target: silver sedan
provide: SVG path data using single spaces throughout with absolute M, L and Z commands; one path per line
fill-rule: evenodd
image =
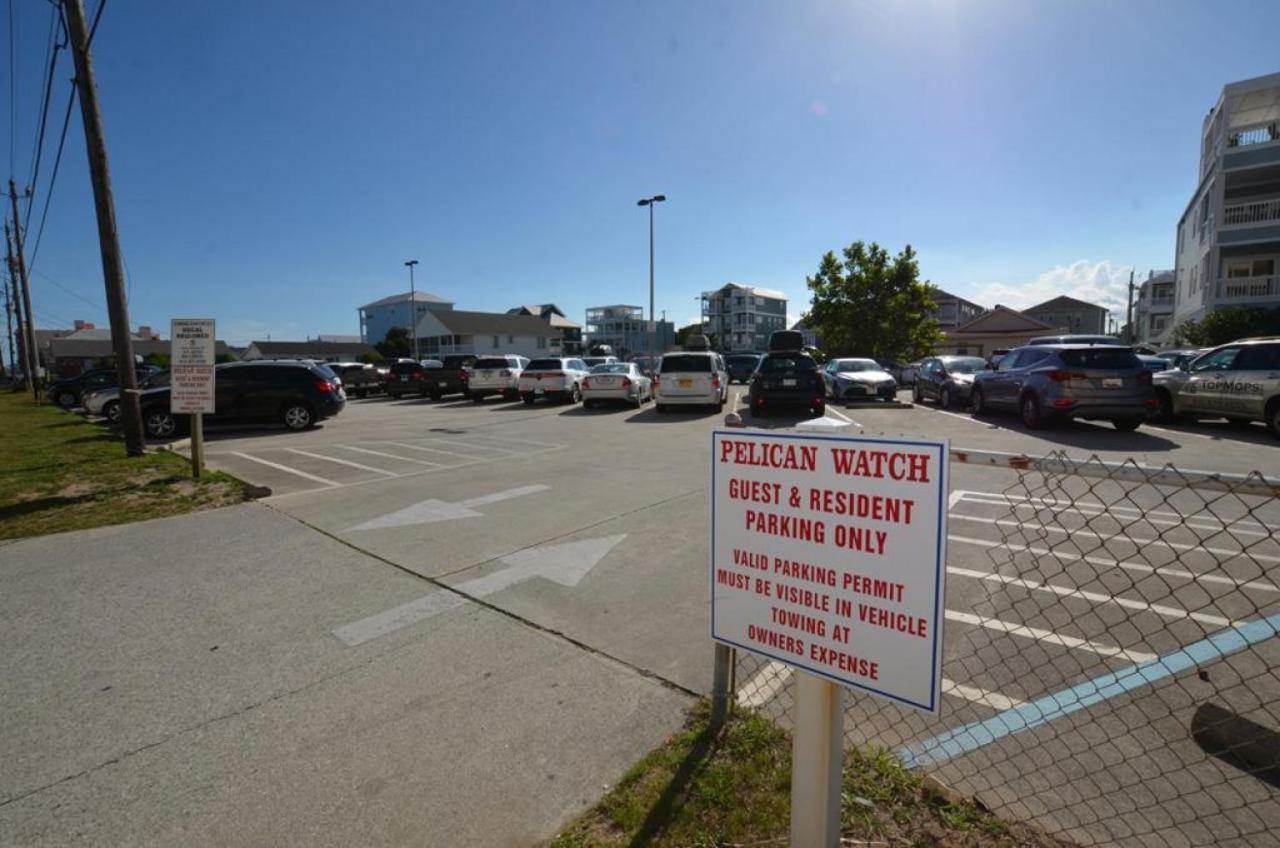
M 120 416 L 119 397 L 119 387 L 106 387 L 90 393 L 83 398 L 82 404 L 86 411 L 90 415 L 102 417 L 113 423 L 117 422 Z M 169 386 L 169 371 L 160 371 L 140 381 L 139 390 Z
M 646 401 L 652 399 L 652 381 L 632 362 L 603 364 L 592 367 L 581 383 L 581 390 L 584 408 L 591 408 L 602 402 L 624 402 L 638 408 Z

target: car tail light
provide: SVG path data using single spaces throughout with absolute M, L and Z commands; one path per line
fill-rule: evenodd
M 335 384 L 328 380 L 324 379 L 317 379 L 315 382 L 316 389 L 322 393 L 328 393 L 336 390 Z
M 466 370 L 462 370 L 460 374 L 460 381 L 465 384 L 469 382 L 469 372 Z
M 658 374 L 654 374 L 652 378 L 652 387 L 655 392 L 658 390 L 660 382 L 660 378 Z
M 720 379 L 718 375 L 713 375 L 711 379 L 711 387 L 714 389 L 720 389 Z
M 1160 403 L 1159 398 L 1148 398 L 1144 400 L 1144 405 L 1150 407 L 1158 407 Z
M 629 377 L 624 377 L 621 384 L 622 388 L 628 388 L 631 386 L 632 382 Z
M 1063 382 L 1080 379 L 1079 380 L 1087 379 L 1087 374 L 1080 372 L 1072 371 L 1065 369 L 1056 369 L 1048 372 L 1047 377 L 1054 382 Z
M 590 389 L 590 378 L 584 378 L 582 385 L 582 389 Z
M 499 372 L 499 376 L 504 377 L 509 377 L 513 374 L 510 369 L 503 369 Z
M 1145 383 L 1149 384 L 1152 383 L 1153 376 L 1152 372 L 1144 368 L 1144 369 L 1137 374 L 1137 378 L 1140 383 Z
M 1056 408 L 1066 408 L 1071 406 L 1075 403 L 1074 399 L 1068 398 L 1058 398 L 1054 400 L 1052 405 Z

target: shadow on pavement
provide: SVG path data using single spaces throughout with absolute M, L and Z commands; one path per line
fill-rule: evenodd
M 995 424 L 1001 428 L 1045 441 L 1083 449 L 1107 451 L 1168 451 L 1181 449 L 1185 446 L 1141 428 L 1131 432 L 1119 431 L 1109 424 L 1071 419 L 1051 420 L 1035 430 L 1025 427 L 1016 413 L 1004 414 L 985 414 L 979 418 L 967 413 L 972 420 L 987 424 Z

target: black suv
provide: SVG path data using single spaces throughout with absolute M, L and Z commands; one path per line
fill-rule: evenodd
M 798 351 L 775 351 L 764 354 L 751 378 L 748 396 L 750 415 L 759 416 L 768 411 L 786 407 L 804 407 L 817 416 L 825 415 L 825 386 L 814 359 L 808 354 Z
M 280 360 L 237 362 L 217 366 L 215 372 L 215 412 L 204 416 L 209 424 L 282 424 L 290 430 L 305 430 L 324 418 L 339 414 L 345 405 L 345 394 L 326 368 L 304 362 Z M 144 392 L 140 397 L 144 425 L 148 436 L 155 438 L 170 438 L 187 431 L 188 416 L 170 413 L 170 388 L 164 387 Z
M 107 369 L 103 368 L 86 371 L 76 376 L 58 380 L 51 384 L 47 390 L 47 398 L 67 410 L 79 406 L 87 393 L 105 388 L 113 387 L 118 384 L 118 371 L 113 368 Z M 161 370 L 154 366 L 137 366 L 134 372 L 139 384 L 153 374 Z
M 385 389 L 388 396 L 397 399 L 408 394 L 414 394 L 425 397 L 428 393 L 427 382 L 427 370 L 420 361 L 408 359 L 402 359 L 391 364 L 386 377 Z
M 730 384 L 736 381 L 744 383 L 748 383 L 760 361 L 761 355 L 752 353 L 750 354 L 728 354 L 724 356 Z

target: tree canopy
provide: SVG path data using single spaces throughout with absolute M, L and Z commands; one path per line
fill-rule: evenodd
M 915 360 L 932 352 L 942 337 L 935 315 L 934 288 L 926 281 L 921 281 L 915 251 L 908 245 L 894 257 L 878 244 L 857 241 L 842 250 L 842 258 L 830 251 L 823 256 L 817 273 L 805 280 L 812 294 L 811 308 L 804 318 L 806 325 L 817 332 L 827 354 L 869 357 L 882 362 Z
M 1175 343 L 1199 347 L 1212 347 L 1249 337 L 1280 335 L 1280 307 L 1269 308 L 1257 307 L 1232 306 L 1218 309 L 1199 321 L 1189 320 L 1179 325 L 1174 334 Z
M 409 356 L 411 347 L 408 330 L 402 327 L 391 327 L 387 332 L 384 340 L 374 345 L 377 352 L 387 359 L 393 359 Z

